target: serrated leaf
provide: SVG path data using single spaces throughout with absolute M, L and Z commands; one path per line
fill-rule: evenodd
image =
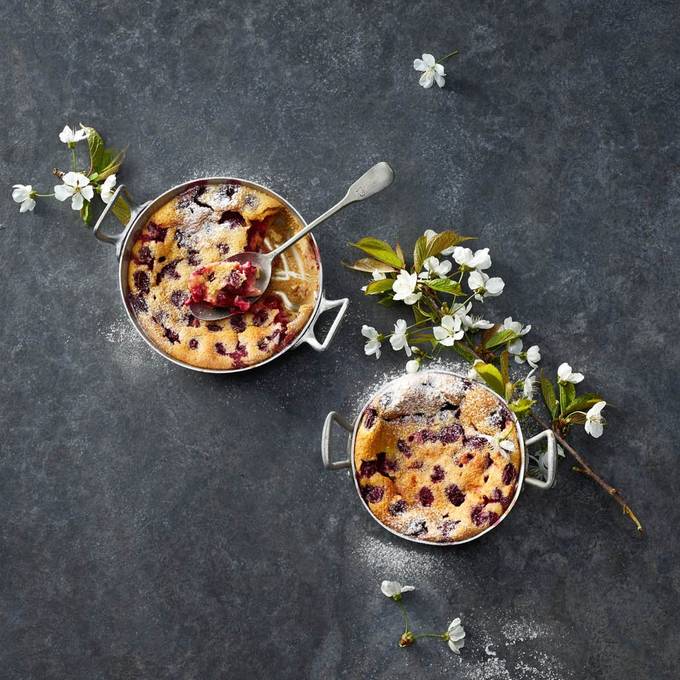
M 495 392 L 503 397 L 505 392 L 503 379 L 501 373 L 494 365 L 482 362 L 476 362 L 473 367 L 475 370 L 489 387 Z
M 365 294 L 368 295 L 373 295 L 377 294 L 384 293 L 392 289 L 393 281 L 392 279 L 382 279 L 380 280 L 371 281 L 366 287 Z
M 459 235 L 454 230 L 446 230 L 433 237 L 428 241 L 426 255 L 424 259 L 431 256 L 437 256 L 443 251 L 465 241 L 474 238 Z
M 524 397 L 508 404 L 510 408 L 518 417 L 522 417 L 529 414 L 535 402 L 532 400 Z
M 427 256 L 428 242 L 427 236 L 423 235 L 417 239 L 414 248 L 414 269 L 418 274 L 422 269 L 423 263 Z
M 362 239 L 356 243 L 352 243 L 353 246 L 365 252 L 372 257 L 395 268 L 404 268 L 405 264 L 402 260 L 389 244 L 384 241 L 370 237 Z
M 545 405 L 553 418 L 557 417 L 558 408 L 558 404 L 553 384 L 549 379 L 542 375 L 541 374 L 540 381 L 541 391 Z
M 464 360 L 472 364 L 477 358 L 474 354 L 468 347 L 464 345 L 459 342 L 454 342 L 453 348 Z
M 460 296 L 464 294 L 460 284 L 447 278 L 441 278 L 430 280 L 425 279 L 420 282 L 435 291 L 451 294 L 455 296 Z
M 396 271 L 396 269 L 392 266 L 370 257 L 366 257 L 355 261 L 354 263 L 348 263 L 343 261 L 342 264 L 346 267 L 353 270 L 371 273 L 375 271 L 386 273 Z
M 486 341 L 485 346 L 488 350 L 510 342 L 519 337 L 517 333 L 510 329 L 504 329 L 497 332 Z
M 566 414 L 570 414 L 576 411 L 586 411 L 599 401 L 604 401 L 600 395 L 593 393 L 584 393 L 570 402 L 564 412 Z

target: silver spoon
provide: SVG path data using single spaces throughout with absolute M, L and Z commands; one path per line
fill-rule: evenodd
M 251 304 L 263 295 L 270 283 L 272 263 L 275 258 L 302 238 L 318 225 L 351 203 L 365 199 L 377 193 L 387 187 L 393 182 L 394 174 L 387 162 L 379 162 L 358 179 L 355 183 L 351 185 L 343 199 L 285 242 L 269 253 L 244 252 L 231 256 L 228 260 L 242 263 L 250 262 L 258 268 L 258 275 L 253 285 L 260 293 L 247 299 Z M 202 302 L 190 304 L 191 313 L 198 319 L 209 321 L 224 319 L 236 313 L 229 308 L 218 308 Z

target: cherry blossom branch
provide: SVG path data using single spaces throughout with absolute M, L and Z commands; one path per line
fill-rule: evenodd
M 552 430 L 556 439 L 563 448 L 578 462 L 579 466 L 572 469 L 590 478 L 620 505 L 624 514 L 630 518 L 637 528 L 638 532 L 643 533 L 643 527 L 634 512 L 618 490 L 607 482 L 595 472 L 585 460 L 562 436 L 557 428 L 547 423 L 532 411 L 531 416 L 542 428 Z

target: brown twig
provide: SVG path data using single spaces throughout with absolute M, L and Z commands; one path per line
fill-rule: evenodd
M 550 426 L 538 416 L 532 412 L 531 414 L 534 420 L 543 428 L 552 430 L 556 439 L 562 447 L 565 450 L 578 462 L 579 466 L 574 466 L 574 470 L 590 478 L 610 495 L 621 507 L 624 514 L 630 518 L 637 528 L 638 532 L 643 533 L 643 528 L 640 522 L 628 504 L 616 488 L 612 486 L 598 475 L 583 458 L 561 435 L 555 428 Z

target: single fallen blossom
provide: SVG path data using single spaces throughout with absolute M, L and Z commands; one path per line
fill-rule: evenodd
M 445 79 L 446 75 L 444 67 L 441 63 L 438 63 L 433 55 L 428 53 L 424 53 L 421 58 L 414 59 L 413 68 L 417 71 L 423 73 L 419 80 L 419 83 L 423 88 L 430 89 L 435 82 L 441 89 L 445 84 Z M 455 50 L 443 58 L 439 61 L 444 61 L 458 54 L 459 50 Z
M 381 592 L 387 597 L 398 601 L 403 593 L 414 591 L 415 587 L 408 585 L 403 585 L 396 581 L 383 580 L 381 584 Z

